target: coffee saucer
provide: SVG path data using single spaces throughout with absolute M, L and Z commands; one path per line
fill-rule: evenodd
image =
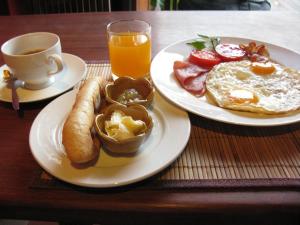
M 43 89 L 35 90 L 26 89 L 21 87 L 17 88 L 17 92 L 19 99 L 19 103 L 25 103 L 39 101 L 54 97 L 61 94 L 75 86 L 77 83 L 83 79 L 86 73 L 87 69 L 87 65 L 82 59 L 77 56 L 70 54 L 66 53 L 62 53 L 62 57 L 65 65 L 63 70 L 55 76 L 55 82 L 51 85 Z M 11 93 L 11 89 L 7 87 L 7 82 L 4 81 L 3 76 L 3 70 L 8 69 L 7 65 L 0 66 L 0 101 L 8 102 L 12 102 Z

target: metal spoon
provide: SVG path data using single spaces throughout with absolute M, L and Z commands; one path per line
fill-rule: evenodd
M 14 78 L 12 74 L 11 74 L 9 70 L 4 70 L 3 73 L 4 73 L 3 75 L 4 81 L 8 83 L 8 85 L 12 90 L 12 105 L 15 111 L 20 109 L 19 104 L 19 97 L 18 97 L 16 89 L 21 86 L 22 86 L 23 82 Z

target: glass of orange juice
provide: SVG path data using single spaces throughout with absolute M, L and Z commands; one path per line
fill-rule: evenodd
M 126 76 L 134 78 L 138 78 L 145 77 L 149 76 L 150 72 L 151 54 L 151 26 L 147 22 L 139 20 L 119 20 L 111 23 L 107 25 L 107 31 L 110 60 L 112 71 L 113 76 L 120 77 Z

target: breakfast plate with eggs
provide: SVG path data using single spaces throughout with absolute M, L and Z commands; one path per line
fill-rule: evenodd
M 232 124 L 251 126 L 276 126 L 300 122 L 300 63 L 300 54 L 286 48 L 262 42 L 240 38 L 230 37 L 225 37 L 210 39 L 205 36 L 212 43 L 213 51 L 207 49 L 195 50 L 195 46 L 202 46 L 204 42 L 195 41 L 195 39 L 184 40 L 170 45 L 160 51 L 154 58 L 151 65 L 151 77 L 156 88 L 163 96 L 176 105 L 190 112 L 209 119 Z

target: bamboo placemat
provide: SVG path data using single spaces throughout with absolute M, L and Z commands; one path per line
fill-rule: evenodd
M 257 186 L 296 187 L 300 187 L 300 123 L 290 125 L 275 127 L 252 127 L 233 125 L 222 123 L 206 119 L 189 113 L 192 126 L 190 139 L 185 149 L 179 158 L 168 168 L 153 178 L 156 185 L 166 187 L 240 187 Z M 111 80 L 111 71 L 110 64 L 105 61 L 97 62 L 89 62 L 88 66 L 87 77 L 100 75 L 106 80 Z M 41 177 L 46 177 L 44 173 Z M 49 176 L 47 181 L 49 184 Z

